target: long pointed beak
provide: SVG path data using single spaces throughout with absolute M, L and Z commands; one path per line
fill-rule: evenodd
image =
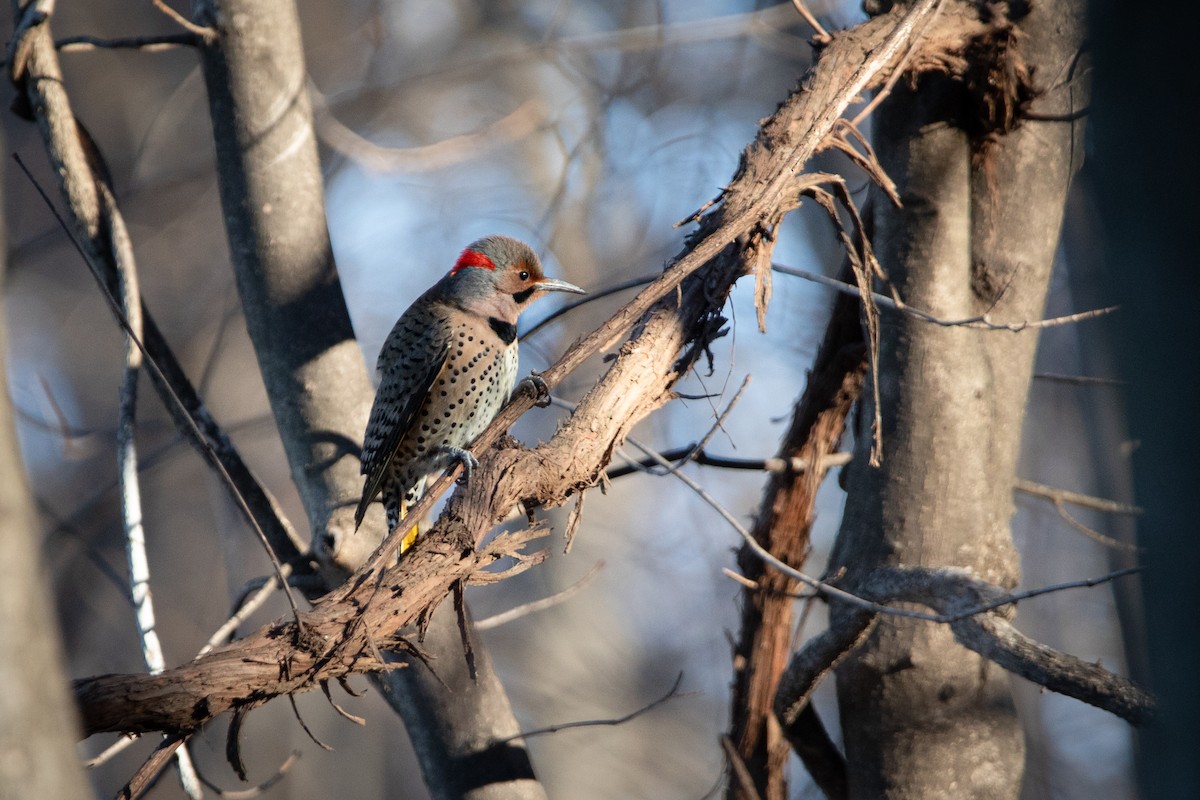
M 584 294 L 588 293 L 584 289 L 562 280 L 549 278 L 545 278 L 537 283 L 536 287 L 538 291 L 547 292 L 565 292 L 579 294 Z

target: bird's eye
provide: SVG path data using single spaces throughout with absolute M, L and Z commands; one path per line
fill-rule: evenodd
M 530 272 L 522 270 L 519 274 L 519 279 L 522 281 L 527 281 L 530 277 Z

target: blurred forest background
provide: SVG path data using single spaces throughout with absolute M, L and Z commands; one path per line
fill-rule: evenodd
M 809 64 L 811 32 L 790 3 L 558 0 L 486 3 L 409 0 L 299 1 L 325 178 L 329 228 L 354 327 L 369 365 L 398 313 L 447 269 L 466 242 L 495 231 L 530 241 L 552 274 L 595 291 L 659 271 L 685 234 L 672 226 L 711 198 L 734 171 L 739 152 Z M 738 585 L 722 574 L 741 540 L 714 512 L 671 477 L 633 474 L 590 496 L 572 552 L 513 580 L 468 592 L 478 619 L 564 590 L 602 562 L 599 574 L 568 602 L 484 632 L 523 728 L 624 715 L 661 696 L 683 672 L 682 695 L 625 725 L 566 730 L 530 739 L 534 765 L 552 798 L 702 798 L 721 783 L 725 766 L 718 738 L 729 726 L 730 634 L 737 624 Z M 46 532 L 42 553 L 53 584 L 72 677 L 143 669 L 132 615 L 115 485 L 114 431 L 122 349 L 120 333 L 78 254 L 26 178 L 6 160 L 8 371 L 24 457 Z M 142 293 L 210 408 L 296 525 L 303 519 L 241 315 L 220 210 L 207 105 L 195 52 L 178 48 L 156 52 L 67 49 L 61 57 L 73 105 L 108 161 L 141 267 Z M 270 565 L 216 480 L 146 391 L 138 430 L 148 546 L 160 636 L 170 665 L 188 660 L 227 616 L 232 598 Z M 634 437 L 662 450 L 696 442 L 748 375 L 748 390 L 708 446 L 711 453 L 756 459 L 773 456 L 829 315 L 830 291 L 780 274 L 763 335 L 756 330 L 750 280 L 732 298 L 732 332 L 715 346 L 712 372 L 690 375 L 678 390 L 710 399 L 676 401 L 639 426 Z M 1112 377 L 1107 318 L 1043 332 L 1025 431 L 1022 478 L 1126 502 L 1130 494 L 1120 386 L 1063 376 Z M 313 745 L 284 702 L 251 713 L 241 738 L 252 781 L 264 780 L 295 749 L 303 755 L 269 798 L 426 796 L 400 719 L 371 690 L 342 704 L 368 721 L 363 729 L 341 719 L 316 692 L 296 698 L 306 722 L 334 752 Z M 1132 738 L 1126 723 L 1100 710 L 1013 679 L 1030 746 L 1024 798 L 1133 798 Z M 1053 594 L 1020 605 L 1019 628 L 1047 644 L 1124 673 L 1125 654 L 1116 586 Z M 1122 553 L 1084 535 L 1045 500 L 1018 492 L 1014 525 L 1026 588 L 1104 574 Z M 1095 285 L 1097 228 L 1086 163 L 1070 205 L 1047 317 L 1105 305 Z M 110 38 L 178 32 L 149 2 L 60 3 L 54 34 Z M 806 207 L 783 223 L 775 258 L 781 264 L 833 275 L 842 256 L 824 213 Z M 615 295 L 574 311 L 522 342 L 521 371 L 544 368 L 574 339 L 608 316 L 625 295 Z M 762 496 L 763 474 L 688 466 L 688 473 L 746 521 Z M 5 114 L 4 141 L 48 187 L 52 182 L 36 127 Z M 808 573 L 818 575 L 840 519 L 841 492 L 833 479 L 824 486 Z M 225 761 L 222 724 L 192 741 L 192 754 L 206 778 L 239 789 Z M 90 774 L 99 794 L 112 795 L 153 747 L 146 740 Z M 526 443 L 549 438 L 560 410 L 530 412 L 511 432 Z M 1079 524 L 1124 542 L 1132 535 L 1127 520 L 1071 509 Z M 856 2 L 808 3 L 830 28 L 845 27 L 863 18 Z M 556 392 L 569 401 L 585 391 L 603 365 L 593 363 Z M 827 155 L 815 166 L 844 172 L 864 193 L 867 181 L 846 162 Z M 817 604 L 795 635 L 798 641 L 823 628 L 824 609 Z M 795 761 L 794 796 L 819 797 Z M 527 313 L 523 330 L 555 309 L 555 298 Z M 254 626 L 287 611 L 280 599 L 251 620 Z M 831 712 L 832 683 L 818 692 L 817 707 Z M 169 777 L 154 796 L 183 796 Z M 90 756 L 110 740 L 98 736 L 84 745 Z M 550 519 L 561 534 L 565 514 Z

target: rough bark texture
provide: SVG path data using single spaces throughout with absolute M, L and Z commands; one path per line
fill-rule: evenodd
M 536 778 L 524 740 L 513 738 L 520 732 L 503 689 L 499 684 L 486 649 L 480 648 L 478 637 L 472 640 L 472 661 L 477 677 L 473 678 L 463 650 L 453 603 L 445 602 L 434 614 L 430 630 L 420 647 L 425 651 L 453 654 L 429 663 L 405 654 L 398 658 L 409 666 L 390 673 L 387 681 L 376 681 L 387 697 L 401 684 L 409 690 L 394 702 L 409 729 L 433 731 L 437 736 L 422 736 L 414 745 L 434 751 L 419 754 L 420 761 L 439 770 L 430 782 L 446 788 L 449 796 L 479 800 L 506 797 L 514 786 L 532 796 L 546 796 Z M 440 719 L 459 718 L 468 709 L 485 718 L 484 724 L 449 726 L 436 722 Z M 457 688 L 455 692 L 431 691 L 423 685 L 440 681 Z
M 74 740 L 78 722 L 68 687 L 59 632 L 41 563 L 37 522 L 30 501 L 14 425 L 6 370 L 0 362 L 0 482 L 0 539 L 4 544 L 7 574 L 0 584 L 0 638 L 5 644 L 0 650 L 0 726 L 0 797 L 60 798 L 67 800 L 92 796 L 75 754 Z M 6 352 L 4 308 L 0 304 L 0 357 Z M 0 280 L 4 273 L 0 263 Z
M 784 800 L 787 796 L 786 764 L 792 749 L 782 733 L 772 710 L 777 684 L 792 654 L 794 595 L 801 587 L 798 581 L 766 566 L 746 545 L 737 556 L 741 574 L 758 583 L 758 588 L 743 590 L 740 635 L 734 651 L 735 674 L 731 704 L 733 717 L 731 739 L 754 784 L 753 791 L 736 780 L 729 782 L 728 797 Z M 814 465 L 821 456 L 835 451 L 841 442 L 846 417 L 859 394 L 866 365 L 857 299 L 839 295 L 803 396 L 797 402 L 779 454 L 781 458 L 801 458 Z M 817 492 L 825 477 L 825 469 L 810 468 L 801 473 L 777 473 L 770 478 L 752 533 L 761 544 L 787 564 L 801 569 L 807 554 Z M 823 757 L 815 755 L 808 767 L 829 795 L 845 767 L 826 764 Z M 810 709 L 809 723 L 819 725 Z
M 875 565 L 970 568 L 978 578 L 1004 588 L 1016 585 L 1019 565 L 1010 535 L 1011 491 L 1037 334 L 941 327 L 888 311 L 881 318 L 880 388 L 883 417 L 884 464 L 878 470 L 867 466 L 870 431 L 862 428 L 849 478 L 847 511 L 831 563 L 847 569 L 843 587 L 870 594 L 868 570 Z M 1058 123 L 1028 124 L 1010 132 L 982 133 L 1007 115 L 984 121 L 979 110 L 997 107 L 972 95 L 974 88 L 931 76 L 912 89 L 903 86 L 882 106 L 874 128 L 881 161 L 900 189 L 904 209 L 879 208 L 877 250 L 904 301 L 947 319 L 988 313 L 997 322 L 1021 322 L 1040 318 L 1057 244 L 1065 196 L 1080 155 L 1077 125 Z M 867 641 L 838 671 L 838 686 L 852 798 L 1016 798 L 1020 793 L 1024 744 L 1002 668 L 956 644 L 948 626 L 883 616 Z M 996 58 L 1020 55 L 1046 80 L 1061 74 L 1079 46 L 1083 15 L 1075 3 L 1041 2 L 1020 24 L 1024 39 L 1006 39 L 998 21 Z M 842 624 L 857 611 L 834 604 L 832 625 Z M 1065 96 L 1054 95 L 1049 113 L 1073 112 Z M 1001 71 L 1020 78 L 1017 68 Z
M 294 3 L 289 0 L 242 1 L 216 3 L 212 21 L 220 36 L 202 51 L 217 153 L 221 198 L 240 297 L 272 408 L 312 530 L 328 543 L 335 534 L 339 543 L 353 528 L 351 510 L 361 487 L 357 454 L 373 392 L 349 319 L 332 256 L 324 215 L 323 188 L 305 83 L 305 70 Z
M 377 518 L 355 535 L 352 512 L 362 488 L 358 455 L 373 392 L 350 322 L 333 259 L 324 216 L 323 192 L 295 6 L 291 0 L 231 0 L 213 4 L 211 24 L 220 32 L 216 41 L 202 50 L 218 158 L 221 196 L 242 306 L 278 428 L 313 532 L 313 551 L 322 559 L 333 582 L 360 564 L 381 538 Z M 473 742 L 511 735 L 517 724 L 489 659 L 480 652 L 479 675 L 487 695 L 465 675 L 460 681 L 443 683 L 428 676 L 401 680 L 386 694 L 402 712 L 408 704 L 439 709 L 410 730 L 429 788 L 436 798 L 461 796 L 440 779 L 463 767 L 460 752 L 451 766 L 437 760 L 448 755 L 438 745 L 445 741 Z M 545 795 L 534 780 L 509 781 L 502 775 L 474 774 L 471 779 L 490 791 L 476 796 L 537 800 Z M 445 663 L 461 656 L 461 646 L 446 632 L 429 640 L 430 656 Z M 492 766 L 482 760 L 470 764 L 474 769 Z M 455 631 L 452 619 L 437 621 Z

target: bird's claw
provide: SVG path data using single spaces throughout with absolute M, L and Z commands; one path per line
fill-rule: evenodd
M 478 467 L 478 460 L 470 451 L 460 448 L 447 446 L 443 449 L 449 454 L 453 464 L 461 464 L 463 468 L 463 473 L 458 482 L 464 484 L 468 483 L 471 479 L 475 468 Z
M 545 381 L 538 372 L 531 372 L 530 375 L 521 381 L 519 388 L 532 396 L 534 405 L 540 408 L 548 407 L 551 403 L 551 397 L 549 389 Z

